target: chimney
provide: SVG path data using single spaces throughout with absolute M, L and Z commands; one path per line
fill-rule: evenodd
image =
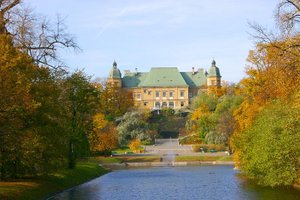
M 194 69 L 196 68 L 192 67 L 192 75 L 196 74 L 195 73 Z
M 135 68 L 135 75 L 138 75 L 138 68 Z

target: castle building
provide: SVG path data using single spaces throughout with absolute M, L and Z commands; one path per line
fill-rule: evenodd
M 208 72 L 201 68 L 197 70 L 193 67 L 191 72 L 179 72 L 178 67 L 155 67 L 151 68 L 150 72 L 137 72 L 139 71 L 131 72 L 126 70 L 123 77 L 115 61 L 108 77 L 108 83 L 114 85 L 130 92 L 133 94 L 134 104 L 140 109 L 148 109 L 153 110 L 168 107 L 174 109 L 184 108 L 190 104 L 192 98 L 202 91 L 204 92 L 213 87 L 221 88 L 221 77 L 219 68 L 216 66 L 216 62 L 213 60 Z

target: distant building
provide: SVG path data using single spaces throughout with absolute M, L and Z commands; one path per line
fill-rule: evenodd
M 175 67 L 155 67 L 151 68 L 150 72 L 138 72 L 137 69 L 133 72 L 126 70 L 123 77 L 115 62 L 114 62 L 108 78 L 108 83 L 132 92 L 135 106 L 141 109 L 159 109 L 167 107 L 175 109 L 183 108 L 189 105 L 193 97 L 197 95 L 201 91 L 207 91 L 207 89 L 214 87 L 221 88 L 221 77 L 219 68 L 216 66 L 216 62 L 213 60 L 208 72 L 201 68 L 196 71 L 193 67 L 191 72 L 181 72 Z

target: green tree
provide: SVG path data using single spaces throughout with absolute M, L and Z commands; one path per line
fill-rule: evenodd
M 85 156 L 89 154 L 89 145 L 87 137 L 89 133 L 92 129 L 92 118 L 97 111 L 99 103 L 99 99 L 100 91 L 94 85 L 90 83 L 90 78 L 85 75 L 82 71 L 78 71 L 67 77 L 64 83 L 65 90 L 64 92 L 67 97 L 68 101 L 66 105 L 69 113 L 70 113 L 70 122 L 69 120 L 71 134 L 69 140 L 69 167 L 74 168 L 76 156 L 77 157 Z
M 239 135 L 239 148 L 241 152 L 240 160 L 241 164 L 241 168 L 249 177 L 254 178 L 260 183 L 264 185 L 276 186 L 279 185 L 290 185 L 298 178 L 299 170 L 300 144 L 300 125 L 298 120 L 294 116 L 300 113 L 284 102 L 274 102 L 262 111 L 255 120 L 252 126 Z
M 148 133 L 149 128 L 148 124 L 144 118 L 144 117 L 143 113 L 138 112 L 134 111 L 135 112 L 128 112 L 121 118 L 123 118 L 121 122 L 118 126 L 117 128 L 119 137 L 119 141 L 120 145 L 126 145 L 131 141 L 134 139 L 138 139 L 142 141 L 150 140 L 150 137 Z

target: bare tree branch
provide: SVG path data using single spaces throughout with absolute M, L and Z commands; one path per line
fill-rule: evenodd
M 8 23 L 8 19 L 4 17 L 7 15 L 8 11 L 9 11 L 21 2 L 20 0 L 0 0 L 0 34 L 5 34 L 7 33 L 6 24 Z

